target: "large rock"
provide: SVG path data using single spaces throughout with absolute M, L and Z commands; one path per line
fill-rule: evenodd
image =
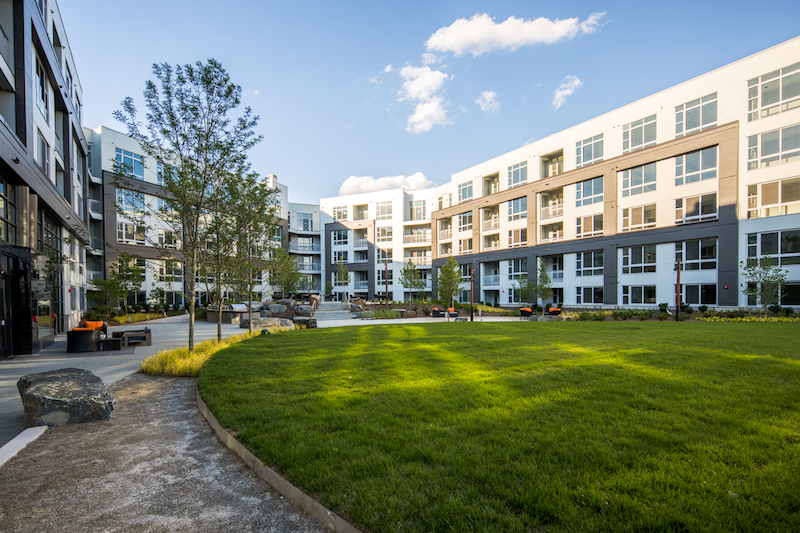
M 305 317 L 299 316 L 294 318 L 294 323 L 298 326 L 304 326 L 308 329 L 312 329 L 317 328 L 317 319 L 312 317 Z
M 309 305 L 300 305 L 294 308 L 295 314 L 301 317 L 311 317 L 313 312 L 313 307 Z
M 290 320 L 284 318 L 270 317 L 265 318 L 253 318 L 253 329 L 257 331 L 264 329 L 274 329 L 280 327 L 286 327 L 294 329 L 294 323 Z M 249 323 L 247 323 L 243 320 L 239 328 L 249 328 Z
M 100 378 L 88 371 L 75 368 L 68 368 L 46 372 L 26 375 L 18 380 L 17 386 L 23 402 L 25 427 L 44 426 L 51 427 L 110 419 L 116 400 L 110 394 Z
M 283 313 L 287 310 L 287 306 L 283 304 L 279 304 L 277 303 L 275 304 L 270 304 L 268 307 L 269 311 L 273 314 L 278 314 Z
M 270 317 L 272 316 L 272 312 L 267 309 L 262 309 L 260 312 L 260 317 L 263 318 Z

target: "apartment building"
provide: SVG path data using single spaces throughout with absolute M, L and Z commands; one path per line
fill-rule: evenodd
M 339 299 L 347 295 L 368 299 L 385 298 L 388 290 L 389 299 L 399 301 L 410 300 L 411 294 L 400 282 L 401 270 L 411 261 L 419 270 L 426 291 L 430 294 L 432 287 L 431 267 L 432 261 L 431 213 L 435 208 L 435 188 L 410 191 L 399 188 L 381 191 L 320 199 L 320 205 L 324 227 L 324 280 L 334 285 L 334 296 Z M 339 263 L 344 263 L 351 274 L 349 284 L 337 281 L 336 275 Z
M 450 183 L 435 188 L 437 210 L 431 214 L 433 268 L 438 270 L 450 255 L 456 258 L 466 276 L 472 267 L 476 273 L 475 300 L 509 305 L 519 301 L 515 281 L 533 272 L 543 262 L 553 283 L 555 302 L 569 306 L 650 306 L 675 301 L 678 262 L 683 301 L 692 305 L 743 306 L 755 304 L 742 294 L 741 262 L 768 255 L 788 271 L 789 282 L 781 305 L 800 306 L 800 38 L 796 38 L 628 105 L 454 174 Z M 462 298 L 470 297 L 465 283 Z
M 85 257 L 88 240 L 86 142 L 81 127 L 82 90 L 56 0 L 22 1 L 0 0 L 0 358 L 37 352 L 51 344 L 56 334 L 77 324 L 84 309 L 87 284 Z

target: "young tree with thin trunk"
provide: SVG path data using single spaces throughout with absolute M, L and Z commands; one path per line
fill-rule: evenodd
M 258 120 L 248 106 L 238 117 L 231 117 L 241 103 L 241 87 L 231 82 L 228 74 L 219 62 L 212 60 L 173 67 L 166 63 L 153 65 L 153 73 L 157 81 L 146 81 L 144 96 L 147 112 L 145 126 L 140 122 L 134 100 L 128 96 L 113 117 L 127 126 L 129 135 L 139 142 L 145 154 L 160 166 L 166 194 L 161 220 L 180 236 L 180 248 L 174 251 L 176 258 L 185 262 L 185 291 L 188 297 L 189 325 L 189 351 L 194 349 L 195 302 L 197 292 L 195 280 L 197 275 L 201 252 L 206 243 L 205 218 L 212 207 L 209 202 L 212 191 L 229 175 L 245 175 L 250 169 L 247 152 L 263 138 L 253 132 Z M 136 189 L 136 181 L 126 172 L 120 172 L 120 184 Z
M 453 257 L 449 257 L 445 265 L 439 268 L 437 279 L 437 289 L 439 297 L 442 300 L 449 306 L 452 302 L 460 287 L 461 279 L 461 272 L 458 264 Z
M 409 257 L 408 263 L 403 268 L 400 275 L 400 282 L 403 287 L 409 291 L 410 291 L 413 299 L 419 298 L 421 293 L 423 298 L 425 285 L 420 273 L 416 266 Z
M 781 268 L 776 259 L 769 256 L 765 256 L 757 259 L 753 258 L 741 264 L 745 281 L 742 285 L 743 294 L 755 300 L 762 307 L 765 314 L 769 306 L 778 304 L 783 294 L 787 276 L 787 271 Z

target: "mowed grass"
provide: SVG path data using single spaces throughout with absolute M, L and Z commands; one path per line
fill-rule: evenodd
M 755 531 L 800 531 L 800 325 L 779 323 L 605 322 L 530 323 L 526 322 L 372 326 L 302 331 L 295 334 L 255 338 L 217 352 L 201 369 L 199 391 L 218 419 L 263 460 L 325 504 L 365 530 L 376 532 L 494 531 L 498 532 Z

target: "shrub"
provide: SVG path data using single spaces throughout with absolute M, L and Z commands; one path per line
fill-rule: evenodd
M 142 310 L 145 312 L 149 312 L 151 307 L 149 303 L 145 302 L 146 303 L 142 304 Z
M 592 314 L 591 319 L 594 321 L 603 321 L 606 319 L 607 315 L 605 312 L 601 311 L 597 311 L 593 313 Z
M 659 311 L 659 312 L 656 316 L 656 318 L 660 321 L 668 320 L 671 318 L 669 314 L 664 311 Z
M 780 313 L 782 308 L 780 305 L 776 303 L 769 306 L 768 308 L 771 313 L 778 314 Z
M 204 308 L 199 308 L 195 310 L 195 318 L 200 319 L 206 319 L 207 317 L 207 310 Z
M 591 313 L 587 311 L 583 311 L 578 314 L 578 320 L 583 321 L 587 321 L 592 320 L 592 313 Z
M 781 313 L 782 316 L 787 317 L 793 315 L 794 311 L 795 310 L 791 307 L 785 307 L 787 308 L 782 308 Z
M 177 303 L 176 302 L 173 306 L 173 310 L 176 311 L 178 311 L 180 309 L 180 305 Z
M 659 310 L 661 313 L 665 313 L 668 311 L 669 305 L 668 303 L 659 303 L 658 306 L 659 306 Z
M 139 305 L 134 305 L 130 307 L 133 314 L 139 313 L 142 309 L 143 308 Z
M 706 305 L 702 305 L 698 307 L 698 310 L 703 313 L 706 313 L 708 310 L 708 306 Z
M 636 314 L 640 320 L 648 320 L 652 317 L 653 313 L 653 311 L 649 310 L 640 310 L 636 312 Z
M 683 303 L 681 303 L 680 307 L 681 313 L 689 314 L 693 314 L 694 310 L 693 309 L 690 305 Z
M 100 306 L 87 310 L 82 317 L 86 320 L 107 320 L 110 316 L 110 309 L 106 306 Z

